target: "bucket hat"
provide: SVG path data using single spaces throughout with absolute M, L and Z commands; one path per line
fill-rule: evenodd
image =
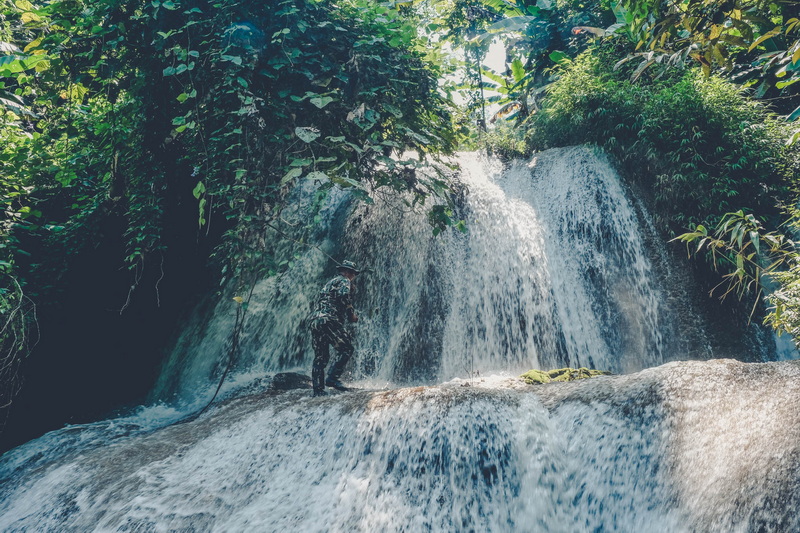
M 349 260 L 345 260 L 340 263 L 342 264 L 337 265 L 337 270 L 341 271 L 342 270 L 348 270 L 353 272 L 359 275 L 362 271 L 358 269 L 355 262 Z

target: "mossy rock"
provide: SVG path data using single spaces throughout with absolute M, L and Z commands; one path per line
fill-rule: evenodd
M 541 384 L 553 382 L 563 382 L 589 378 L 604 375 L 610 375 L 611 373 L 607 371 L 595 370 L 582 367 L 577 369 L 571 368 L 565 368 L 546 371 L 533 369 L 519 376 L 528 384 Z

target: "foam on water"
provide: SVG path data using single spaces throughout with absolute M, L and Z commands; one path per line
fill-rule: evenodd
M 642 531 L 676 532 L 789 531 L 800 528 L 800 424 L 796 407 L 800 398 L 800 367 L 797 362 L 748 365 L 728 360 L 672 364 L 630 375 L 595 378 L 582 382 L 531 387 L 509 378 L 390 390 L 341 394 L 314 399 L 305 391 L 257 394 L 227 401 L 195 421 L 108 442 L 101 448 L 72 443 L 72 452 L 56 460 L 37 459 L 21 464 L 4 456 L 0 463 L 0 528 L 4 531 L 364 531 L 527 531 L 550 532 Z
M 451 231 L 434 238 L 422 210 L 405 208 L 402 199 L 376 194 L 373 204 L 353 205 L 348 194 L 335 190 L 323 206 L 309 246 L 297 248 L 273 235 L 265 239 L 276 255 L 293 259 L 287 273 L 259 281 L 250 300 L 238 351 L 215 404 L 198 418 L 185 418 L 208 403 L 228 362 L 236 309 L 234 288 L 208 299 L 183 330 L 151 396 L 151 404 L 111 420 L 60 429 L 0 457 L 0 531 L 358 531 L 707 532 L 800 530 L 800 368 L 796 362 L 749 365 L 728 361 L 662 364 L 685 356 L 687 342 L 705 347 L 706 339 L 676 335 L 675 314 L 655 276 L 643 233 L 647 225 L 605 157 L 591 148 L 577 147 L 550 151 L 508 167 L 469 153 L 460 157 L 462 186 L 457 215 L 468 222 L 467 234 Z M 274 372 L 308 371 L 313 357 L 305 321 L 316 293 L 334 268 L 330 256 L 353 259 L 374 270 L 357 278 L 356 306 L 362 319 L 356 324 L 357 351 L 345 377 L 367 390 L 314 399 L 306 389 L 281 393 L 267 390 Z M 567 366 L 591 366 L 630 374 L 538 387 L 525 386 L 515 376 L 527 369 Z M 298 186 L 286 217 L 288 234 L 313 212 L 316 190 L 311 182 Z

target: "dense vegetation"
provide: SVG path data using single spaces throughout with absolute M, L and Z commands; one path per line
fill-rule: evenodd
M 256 3 L 222 2 L 55 1 L 36 6 L 22 0 L 4 6 L 2 29 L 0 156 L 0 198 L 6 211 L 1 230 L 2 308 L 15 309 L 0 337 L 10 362 L 6 400 L 16 391 L 16 365 L 29 346 L 19 333 L 37 328 L 25 297 L 39 303 L 41 330 L 52 338 L 57 327 L 91 340 L 75 344 L 93 352 L 112 351 L 113 344 L 93 341 L 111 327 L 130 334 L 137 328 L 175 320 L 186 297 L 232 277 L 244 284 L 256 276 L 284 270 L 292 257 L 275 257 L 263 241 L 268 225 L 281 232 L 283 199 L 294 181 L 305 178 L 321 182 L 320 195 L 337 185 L 365 198 L 367 189 L 386 187 L 409 192 L 412 204 L 432 196 L 446 196 L 447 184 L 443 177 L 414 171 L 432 154 L 452 150 L 448 103 L 438 93 L 439 66 L 427 57 L 435 52 L 419 39 L 413 14 L 367 0 L 338 2 L 278 1 Z M 155 351 L 154 345 L 138 345 L 122 368 L 155 363 L 140 354 Z M 432 206 L 431 221 L 437 227 L 449 224 L 447 201 Z M 95 315 L 121 315 L 123 323 L 107 324 Z M 105 353 L 95 363 L 108 365 L 118 354 Z
M 514 127 L 501 126 L 483 137 L 489 148 L 501 154 L 521 155 L 549 147 L 586 142 L 599 144 L 615 157 L 620 168 L 642 193 L 651 198 L 658 224 L 667 239 L 678 236 L 724 276 L 717 295 L 735 294 L 757 305 L 764 288 L 776 289 L 775 280 L 782 285 L 770 295 L 766 321 L 782 331 L 799 332 L 797 290 L 798 255 L 790 236 L 797 229 L 796 193 L 799 159 L 800 76 L 800 6 L 795 2 L 716 1 L 712 0 L 668 3 L 632 0 L 619 2 L 564 2 L 482 2 L 492 8 L 484 14 L 486 32 L 507 35 L 507 70 L 502 76 L 490 72 L 482 90 L 495 92 L 492 98 L 501 105 L 492 119 L 510 121 Z
M 320 203 L 329 189 L 342 186 L 367 202 L 371 191 L 384 187 L 406 192 L 409 203 L 426 203 L 435 232 L 454 223 L 445 174 L 417 171 L 433 158 L 458 148 L 484 147 L 502 155 L 524 155 L 548 147 L 587 142 L 602 145 L 653 204 L 666 239 L 679 235 L 724 270 L 730 291 L 755 294 L 770 275 L 782 287 L 772 295 L 771 324 L 796 334 L 800 329 L 800 261 L 783 222 L 800 220 L 796 208 L 800 96 L 800 14 L 797 2 L 774 0 L 459 0 L 384 2 L 365 0 L 273 0 L 254 2 L 190 0 L 0 0 L 0 201 L 5 213 L 0 223 L 1 407 L 8 407 L 20 386 L 20 364 L 42 332 L 41 354 L 78 339 L 84 356 L 41 358 L 27 372 L 59 368 L 73 377 L 120 351 L 109 336 L 159 330 L 149 342 L 138 338 L 107 365 L 139 370 L 138 384 L 115 396 L 109 383 L 105 405 L 128 401 L 144 388 L 164 343 L 191 297 L 233 279 L 243 288 L 256 278 L 286 270 L 293 257 L 274 253 L 266 229 L 279 234 L 286 229 L 281 213 L 291 184 L 306 178 L 320 183 Z M 505 67 L 496 71 L 485 66 L 491 43 L 505 43 Z

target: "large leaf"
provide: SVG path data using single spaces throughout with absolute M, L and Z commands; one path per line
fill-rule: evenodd
M 24 116 L 36 117 L 37 115 L 32 112 L 23 105 L 14 101 L 0 97 L 0 107 L 3 107 L 21 117 Z
M 762 35 L 755 40 L 749 47 L 748 51 L 751 51 L 756 48 L 759 44 L 780 34 L 782 30 L 782 26 L 778 26 L 772 30 Z
M 321 109 L 328 105 L 330 103 L 334 101 L 334 98 L 327 96 L 322 96 L 318 97 L 312 98 L 308 101 L 318 108 Z
M 515 58 L 511 64 L 511 70 L 515 83 L 519 83 L 523 79 L 525 75 L 525 71 L 524 66 L 522 62 L 519 58 Z
M 296 136 L 306 143 L 310 143 L 320 137 L 320 133 L 318 129 L 313 127 L 295 127 L 295 132 Z

